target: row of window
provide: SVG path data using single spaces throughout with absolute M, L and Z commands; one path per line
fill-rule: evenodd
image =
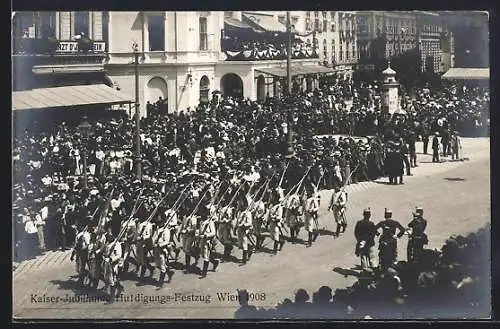
M 45 38 L 56 37 L 56 24 L 57 26 L 56 12 L 47 12 L 18 12 L 14 18 L 14 36 L 24 38 Z M 71 35 L 85 34 L 85 36 L 92 37 L 90 34 L 91 12 L 87 11 L 78 11 L 73 13 L 70 17 L 73 22 L 70 21 L 70 31 Z M 107 13 L 103 12 L 102 18 L 103 20 L 102 25 L 103 29 L 107 29 Z
M 149 51 L 165 51 L 165 15 L 149 15 L 147 19 L 148 24 L 149 44 Z M 199 50 L 204 51 L 208 50 L 208 22 L 207 17 L 199 17 Z
M 336 32 L 337 28 L 337 22 L 334 11 L 331 11 L 328 18 L 328 12 L 325 11 L 321 12 L 322 16 L 321 19 L 318 11 L 314 12 L 314 19 L 313 21 L 311 13 L 309 10 L 306 14 L 306 31 L 310 31 L 315 30 L 321 32 L 328 32 L 328 26 L 331 32 Z M 340 22 L 339 26 L 339 30 L 351 31 L 355 34 L 356 26 L 356 21 L 349 19 L 343 19 L 339 17 Z

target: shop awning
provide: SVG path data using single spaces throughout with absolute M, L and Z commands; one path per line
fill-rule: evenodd
M 334 69 L 318 65 L 309 65 L 307 66 L 292 66 L 291 71 L 292 76 L 304 75 L 317 74 L 321 74 L 334 73 Z M 286 68 L 282 67 L 278 67 L 274 68 L 256 69 L 255 71 L 282 78 L 287 76 L 287 72 Z
M 442 79 L 455 80 L 489 80 L 489 68 L 450 68 L 446 73 L 441 76 Z
M 97 85 L 84 85 L 34 89 L 26 91 L 19 91 L 13 92 L 12 101 L 12 110 L 24 110 L 50 108 L 72 107 L 76 106 L 93 105 L 113 105 L 130 103 L 134 102 L 133 97 L 129 97 L 123 93 L 104 84 Z
M 243 22 L 236 19 L 230 17 L 226 17 L 223 22 L 231 27 L 236 28 L 251 29 L 253 28 L 249 25 Z
M 255 25 L 257 27 L 266 31 L 273 32 L 286 32 L 286 26 L 275 19 L 272 15 L 268 15 L 255 13 L 243 13 L 243 17 L 246 23 Z

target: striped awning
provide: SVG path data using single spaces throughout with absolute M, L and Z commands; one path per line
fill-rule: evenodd
M 242 15 L 245 22 L 251 25 L 255 25 L 258 28 L 271 32 L 286 32 L 286 26 L 273 17 L 275 16 L 256 13 L 249 13 L 247 12 Z
M 253 28 L 249 25 L 243 22 L 236 19 L 230 17 L 226 17 L 224 20 L 224 23 L 232 27 L 247 29 L 251 29 Z
M 291 66 L 291 72 L 292 76 L 304 75 L 317 74 L 321 74 L 334 73 L 334 69 L 323 66 L 317 65 L 305 65 L 303 66 Z M 287 76 L 287 71 L 285 67 L 274 67 L 276 68 L 255 69 L 255 71 L 282 78 Z
M 19 110 L 25 110 L 49 108 L 55 108 L 70 107 L 90 105 L 113 105 L 130 103 L 134 102 L 133 98 L 123 93 L 104 84 L 97 85 L 87 85 L 69 86 L 49 88 L 42 88 L 25 91 L 14 91 L 12 97 L 12 108 L 14 111 Z
M 441 76 L 442 79 L 455 80 L 489 80 L 489 68 L 451 68 L 445 73 Z

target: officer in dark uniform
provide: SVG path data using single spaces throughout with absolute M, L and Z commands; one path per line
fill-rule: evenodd
M 411 176 L 411 172 L 409 158 L 408 159 L 409 154 L 409 150 L 407 145 L 405 141 L 401 137 L 400 143 L 401 147 L 400 148 L 400 152 L 401 158 L 404 163 L 404 165 L 406 169 L 406 174 L 407 176 Z M 402 177 L 401 179 L 400 183 L 402 181 Z
M 374 250 L 375 242 L 375 238 L 377 231 L 374 223 L 371 220 L 370 222 L 371 212 L 370 208 L 366 208 L 363 212 L 363 219 L 358 221 L 355 226 L 354 234 L 357 241 L 355 255 L 361 258 L 361 265 L 362 269 L 372 268 L 376 268 L 376 262 Z
M 432 162 L 436 162 L 438 163 L 440 162 L 439 157 L 439 145 L 438 132 L 435 132 L 432 142 L 433 155 Z
M 427 225 L 427 221 L 423 217 L 423 209 L 418 206 L 413 214 L 413 220 L 407 226 L 412 230 L 408 244 L 407 249 L 407 262 L 418 262 L 421 254 L 423 250 L 424 246 L 428 244 L 428 238 L 425 231 Z
M 397 239 L 404 235 L 405 229 L 400 223 L 392 218 L 392 211 L 386 208 L 385 213 L 385 219 L 376 225 L 377 234 L 379 229 L 382 229 L 382 234 L 379 240 L 379 260 L 380 266 L 383 271 L 387 270 L 397 259 Z M 396 230 L 399 230 L 399 232 L 396 236 Z

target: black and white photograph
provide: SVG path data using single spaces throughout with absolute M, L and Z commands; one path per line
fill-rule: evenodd
M 490 70 L 489 15 L 488 11 L 330 11 L 12 11 L 12 294 L 13 320 L 248 320 L 441 320 L 491 319 Z

